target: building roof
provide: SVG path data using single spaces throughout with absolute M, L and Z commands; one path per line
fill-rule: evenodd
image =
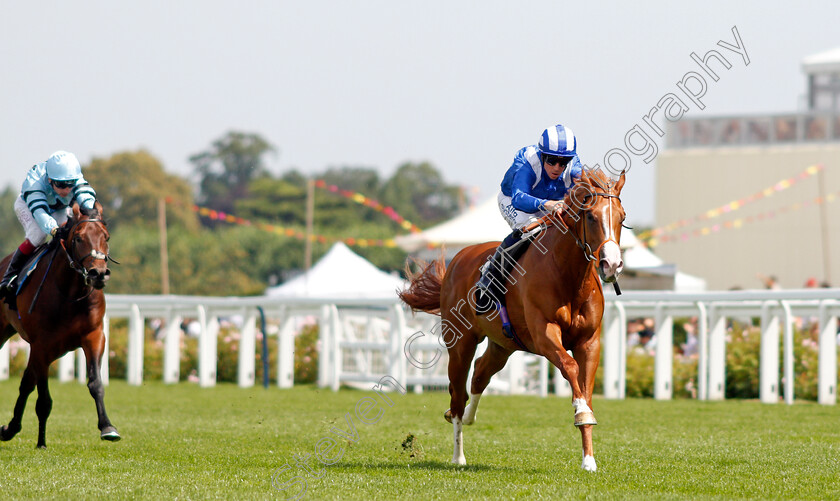
M 840 47 L 825 51 L 806 57 L 802 60 L 802 67 L 804 72 L 809 74 L 813 73 L 836 72 L 840 72 Z

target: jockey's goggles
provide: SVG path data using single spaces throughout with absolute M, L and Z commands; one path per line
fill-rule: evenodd
M 61 189 L 71 188 L 76 185 L 76 180 L 68 180 L 64 181 L 58 180 L 50 180 L 51 184 L 56 188 Z
M 573 157 L 561 157 L 550 155 L 545 155 L 544 157 L 546 165 L 555 165 L 560 164 L 561 166 L 565 166 L 571 161 Z

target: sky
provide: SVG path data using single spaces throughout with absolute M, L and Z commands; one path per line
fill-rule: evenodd
M 611 148 L 626 148 L 623 137 L 668 93 L 680 93 L 676 83 L 698 67 L 690 56 L 716 49 L 732 66 L 718 69 L 719 81 L 708 80 L 702 108 L 686 100 L 692 117 L 803 110 L 806 80 L 800 65 L 804 57 L 840 46 L 840 3 L 833 1 L 804 2 L 794 8 L 789 2 L 685 2 L 435 1 L 247 1 L 198 0 L 126 2 L 80 1 L 4 2 L 0 22 L 0 187 L 21 184 L 27 169 L 60 148 L 76 153 L 82 163 L 119 152 L 146 149 L 161 161 L 166 171 L 197 181 L 188 159 L 231 130 L 259 134 L 278 149 L 266 162 L 277 176 L 294 167 L 308 176 L 341 166 L 375 168 L 386 178 L 403 162 L 431 161 L 449 183 L 462 185 L 477 203 L 493 196 L 517 149 L 536 142 L 543 129 L 559 122 L 572 128 L 578 138 L 578 154 L 585 165 L 601 164 Z M 630 225 L 653 224 L 655 164 L 633 154 L 622 198 Z M 736 46 L 735 26 L 748 59 L 717 44 L 721 41 Z

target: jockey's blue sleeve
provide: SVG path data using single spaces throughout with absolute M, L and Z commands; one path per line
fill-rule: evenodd
M 518 169 L 513 178 L 513 184 L 512 205 L 518 210 L 528 213 L 534 213 L 540 210 L 540 207 L 547 201 L 536 197 L 530 194 L 532 185 L 536 182 L 536 175 L 529 165 L 522 168 Z

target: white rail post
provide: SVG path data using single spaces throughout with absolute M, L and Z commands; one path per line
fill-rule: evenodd
M 605 311 L 605 318 L 602 326 L 606 323 L 606 328 L 602 328 L 604 353 L 604 370 L 603 375 L 604 397 L 608 399 L 624 399 L 626 395 L 625 391 L 626 377 L 626 312 L 624 306 L 619 302 L 607 304 Z
M 9 339 L 0 349 L 0 381 L 4 381 L 9 379 L 10 365 L 10 352 Z
M 837 333 L 838 325 L 837 316 L 828 313 L 828 301 L 822 300 L 819 307 L 819 325 L 820 329 L 819 346 L 819 368 L 818 403 L 825 405 L 835 405 L 837 400 L 836 390 L 837 378 Z
M 342 330 L 342 325 L 337 306 L 333 304 L 334 305 L 330 305 L 331 315 L 330 321 L 331 325 L 332 345 L 332 351 L 330 355 L 332 368 L 332 377 L 330 382 L 330 386 L 333 391 L 338 391 L 340 387 L 340 377 L 342 370 L 343 355 L 341 346 L 344 338 Z
M 128 345 L 127 376 L 128 384 L 136 386 L 142 385 L 143 377 L 144 333 L 144 320 L 137 304 L 131 304 L 128 329 Z
M 76 365 L 78 369 L 76 372 L 76 377 L 79 383 L 85 383 L 87 379 L 87 370 L 86 357 L 83 349 L 79 348 L 76 351 Z
M 508 375 L 509 381 L 509 394 L 513 395 L 525 393 L 525 386 L 523 383 L 525 371 L 524 351 L 516 351 L 509 357 L 506 367 L 507 366 L 509 371 Z M 467 387 L 471 388 L 471 381 L 467 381 Z
M 708 360 L 708 311 L 704 303 L 698 301 L 696 305 L 698 309 L 698 327 L 697 331 L 698 355 L 697 400 L 708 400 L 709 361 Z
M 539 369 L 539 397 L 547 397 L 548 393 L 548 385 L 549 363 L 544 357 L 538 357 Z
M 656 334 L 654 388 L 654 398 L 658 400 L 670 400 L 673 394 L 672 381 L 673 351 L 673 316 L 669 314 L 665 314 L 663 302 L 659 302 L 656 306 L 655 313 Z
M 59 359 L 58 370 L 58 380 L 61 382 L 67 382 L 75 380 L 75 358 L 76 356 L 75 351 L 70 351 L 64 355 Z
M 571 397 L 573 394 L 570 383 L 563 377 L 562 373 L 558 367 L 554 367 L 555 383 L 555 395 L 559 397 Z
M 163 382 L 167 384 L 177 384 L 180 380 L 180 346 L 182 334 L 181 324 L 184 319 L 179 315 L 173 315 L 171 312 L 167 315 L 165 329 Z
M 104 344 L 102 360 L 100 366 L 100 379 L 103 386 L 109 385 L 110 379 L 109 363 L 110 361 L 110 324 L 108 315 L 106 314 L 103 319 L 103 324 Z
M 219 329 L 218 319 L 214 316 L 210 316 L 202 304 L 197 307 L 201 330 L 199 341 L 199 385 L 202 387 L 213 387 L 216 383 L 217 357 L 217 337 Z
M 240 335 L 237 375 L 238 386 L 244 388 L 253 387 L 255 383 L 256 333 L 256 324 L 257 312 L 254 308 L 243 312 L 244 320 Z
M 793 318 L 789 302 L 785 300 L 779 301 L 783 311 L 784 321 L 784 375 L 785 379 L 784 392 L 784 396 L 785 402 L 789 405 L 794 404 L 794 361 L 793 344 L 794 340 L 793 323 Z
M 405 341 L 407 338 L 407 324 L 403 310 L 400 305 L 395 303 L 391 308 L 391 328 L 389 334 L 390 340 L 389 359 L 389 375 L 396 379 L 403 387 L 407 387 L 407 369 L 406 365 L 407 361 L 403 349 Z M 369 336 L 368 340 L 372 339 Z
M 779 336 L 780 332 L 779 319 L 773 310 L 776 301 L 765 301 L 762 306 L 760 352 L 759 370 L 760 374 L 760 389 L 759 393 L 760 401 L 764 403 L 777 403 L 779 398 Z
M 319 327 L 319 342 L 320 346 L 319 359 L 318 387 L 325 387 L 329 385 L 331 380 L 331 373 L 332 365 L 330 361 L 332 350 L 331 319 L 331 310 L 329 305 L 322 305 L 321 309 Z
M 721 313 L 716 305 L 712 304 L 709 313 L 711 329 L 708 338 L 708 375 L 706 391 L 706 396 L 708 400 L 725 400 L 726 357 L 726 327 L 727 321 L 726 316 Z M 701 342 L 700 349 L 705 349 L 705 344 Z
M 294 328 L 294 317 L 289 315 L 284 321 L 279 332 L 278 353 L 278 368 L 277 385 L 281 388 L 292 388 L 294 383 L 294 339 L 295 335 Z

